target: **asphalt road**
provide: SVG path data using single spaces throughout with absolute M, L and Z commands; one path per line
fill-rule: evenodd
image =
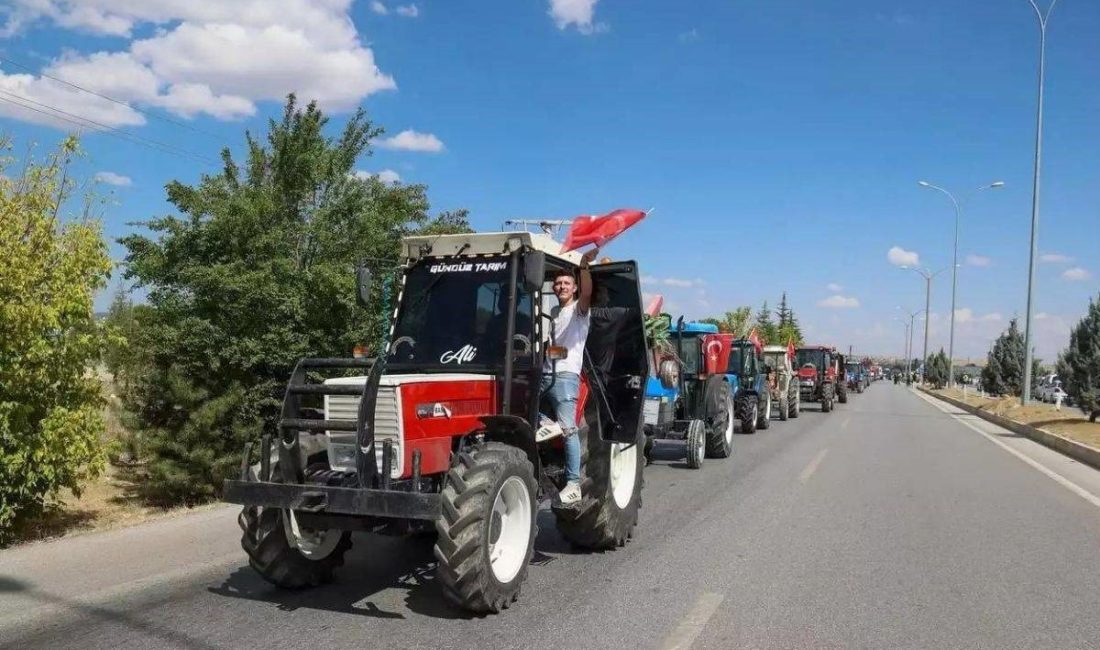
M 1100 648 L 1100 474 L 993 426 L 967 421 L 902 387 L 880 382 L 828 415 L 809 407 L 802 418 L 735 439 L 735 457 L 689 471 L 670 453 L 647 470 L 641 523 L 633 543 L 612 553 L 575 553 L 555 533 L 551 516 L 543 520 L 534 564 L 517 606 L 496 617 L 469 618 L 447 606 L 433 581 L 428 542 L 360 536 L 336 584 L 307 592 L 282 593 L 257 578 L 243 561 L 234 509 L 218 509 L 143 526 L 0 552 L 0 647 L 57 649 L 236 648 L 631 648 Z

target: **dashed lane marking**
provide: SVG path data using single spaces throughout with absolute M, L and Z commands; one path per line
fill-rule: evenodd
M 799 482 L 805 485 L 816 470 L 825 457 L 828 451 L 828 447 L 819 452 L 799 475 Z
M 707 591 L 700 596 L 677 626 L 662 642 L 659 647 L 660 650 L 685 650 L 690 648 L 724 599 L 724 595 Z
M 1069 479 L 1011 447 L 978 427 L 967 419 L 956 415 L 948 411 L 946 405 L 941 405 L 940 401 L 915 391 L 916 395 L 962 424 L 981 435 L 1004 450 L 1008 452 L 1061 485 L 1084 499 L 1096 507 L 1100 507 L 1100 497 L 1080 486 Z

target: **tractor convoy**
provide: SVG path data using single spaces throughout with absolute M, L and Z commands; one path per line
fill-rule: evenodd
M 592 263 L 542 233 L 505 232 L 405 237 L 393 313 L 385 346 L 373 358 L 301 358 L 287 384 L 277 432 L 245 447 L 239 477 L 224 483 L 224 500 L 241 505 L 242 546 L 254 570 L 268 582 L 293 590 L 329 583 L 352 545 L 352 532 L 433 536 L 437 579 L 447 600 L 478 615 L 498 612 L 516 601 L 533 555 L 540 503 L 549 501 L 558 532 L 576 547 L 603 551 L 626 545 L 638 523 L 644 469 L 664 441 L 682 445 L 688 468 L 732 456 L 737 429 L 745 435 L 799 415 L 803 402 L 818 402 L 827 413 L 853 374 L 833 347 L 764 346 L 754 332 L 741 339 L 712 325 L 678 319 L 667 331 L 669 345 L 659 354 L 647 342 L 637 263 L 630 261 Z M 581 274 L 593 286 L 587 338 L 581 340 L 575 430 L 545 434 L 549 409 L 543 396 L 562 375 L 555 372 L 568 356 L 568 331 L 556 331 L 555 277 Z M 566 504 L 569 434 L 580 442 L 580 500 Z M 357 297 L 363 305 L 379 292 L 371 272 L 362 267 L 356 271 Z M 853 391 L 866 388 L 857 372 Z

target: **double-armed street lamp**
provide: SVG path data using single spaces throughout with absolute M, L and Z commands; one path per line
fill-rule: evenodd
M 907 376 L 907 384 L 912 372 L 912 340 L 914 332 L 914 321 L 916 316 L 920 314 L 920 310 L 910 312 L 899 306 L 895 307 L 910 318 L 907 324 L 906 368 Z
M 955 210 L 955 219 L 952 276 L 952 294 L 949 343 L 949 366 L 948 385 L 953 387 L 953 375 L 955 323 L 955 317 L 957 293 L 958 245 L 959 239 L 959 227 L 961 216 L 961 206 L 950 191 L 922 180 L 918 182 L 920 186 L 942 192 L 951 200 Z M 979 192 L 983 190 L 1000 188 L 1004 186 L 1004 181 L 996 181 L 978 188 L 974 192 Z

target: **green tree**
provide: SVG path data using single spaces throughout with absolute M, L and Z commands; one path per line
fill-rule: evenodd
M 929 356 L 925 366 L 925 377 L 928 382 L 932 384 L 934 388 L 942 388 L 947 384 L 950 365 L 947 356 L 942 348 L 940 351 Z
M 725 312 L 721 317 L 714 319 L 719 328 L 720 332 L 733 334 L 737 336 L 746 336 L 749 332 L 749 324 L 752 317 L 751 308 L 746 306 L 736 308 L 732 311 Z
M 776 338 L 775 343 L 784 345 L 790 341 L 796 346 L 803 344 L 803 336 L 797 319 L 793 310 L 788 306 L 787 295 L 784 291 L 776 312 L 777 321 L 775 334 Z
M 1072 328 L 1068 347 L 1058 357 L 1057 372 L 1071 398 L 1088 414 L 1091 422 L 1095 422 L 1100 414 L 1100 301 L 1090 300 L 1086 315 Z
M 442 233 L 468 230 L 465 212 L 449 212 L 431 220 L 424 185 L 384 184 L 376 178 L 355 175 L 356 162 L 382 132 L 360 110 L 332 137 L 325 135 L 328 120 L 313 102 L 302 109 L 290 95 L 281 119 L 270 121 L 265 139 L 245 133 L 246 159 L 238 163 L 226 148 L 220 173 L 203 176 L 195 187 L 174 181 L 167 185 L 168 199 L 182 215 L 157 218 L 145 224 L 157 237 L 125 236 L 127 276 L 148 289 L 149 309 L 141 313 L 134 343 L 147 363 L 134 379 L 128 400 L 145 432 L 151 457 L 147 495 L 159 502 L 196 502 L 216 497 L 223 479 L 234 472 L 244 443 L 263 432 L 274 433 L 283 388 L 297 359 L 306 356 L 348 356 L 356 343 L 378 351 L 392 302 L 400 237 L 415 232 Z M 364 309 L 355 303 L 355 264 L 367 260 L 376 270 L 372 308 Z
M 101 410 L 102 398 L 99 383 L 89 372 L 101 353 L 105 334 L 94 320 L 93 302 L 96 292 L 106 285 L 111 265 L 99 222 L 84 218 L 64 222 L 59 215 L 72 187 L 66 176 L 69 162 L 78 152 L 77 140 L 70 138 L 42 163 L 29 162 L 18 178 L 8 176 L 9 159 L 0 164 L 0 250 L 4 251 L 0 271 L 0 544 L 8 542 L 12 525 L 38 512 L 65 487 L 79 494 L 82 481 L 95 476 L 104 466 L 99 440 L 105 428 Z
M 981 374 L 984 390 L 995 395 L 1019 395 L 1022 391 L 1024 355 L 1024 338 L 1017 325 L 1017 319 L 1010 320 L 1010 327 L 995 342 L 987 356 L 987 363 Z
M 757 330 L 757 333 L 766 344 L 776 343 L 778 336 L 778 329 L 771 317 L 771 313 L 766 300 L 754 317 L 754 326 Z
M 119 335 L 108 340 L 103 356 L 104 365 L 114 381 L 119 383 L 123 378 L 125 368 L 130 365 L 130 352 L 129 339 L 133 336 L 136 326 L 135 315 L 135 305 L 121 285 L 116 291 L 108 310 L 101 322 Z

